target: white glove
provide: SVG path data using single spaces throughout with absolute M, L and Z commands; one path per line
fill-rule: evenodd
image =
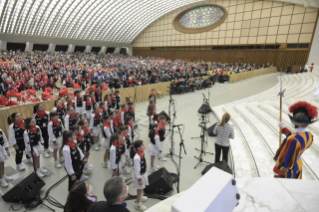
M 285 126 L 283 122 L 278 122 L 278 126 L 281 128 L 285 128 Z

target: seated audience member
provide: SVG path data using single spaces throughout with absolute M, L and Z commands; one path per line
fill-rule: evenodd
M 127 203 L 123 201 L 125 200 L 128 194 L 128 187 L 121 177 L 115 176 L 114 176 L 105 183 L 104 188 L 104 195 L 106 199 L 106 201 L 100 201 L 94 204 L 91 208 L 90 212 L 131 212 L 126 208 L 127 204 Z
M 66 212 L 88 212 L 94 202 L 97 202 L 97 197 L 91 194 L 92 190 L 92 186 L 91 186 L 86 183 L 82 181 L 79 181 L 74 184 L 70 191 L 68 195 L 66 204 L 64 210 Z

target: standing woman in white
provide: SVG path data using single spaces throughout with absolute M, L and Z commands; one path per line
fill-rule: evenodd
M 11 181 L 14 179 L 11 177 L 7 177 L 9 176 L 4 175 L 4 164 L 6 160 L 10 157 L 9 146 L 5 133 L 0 129 L 0 186 L 4 188 L 9 186 L 7 182 Z
M 231 126 L 228 122 L 230 119 L 230 115 L 227 113 L 226 113 L 222 116 L 222 120 L 221 123 L 217 124 L 214 129 L 213 132 L 213 133 L 218 135 L 217 136 L 215 143 L 215 163 L 220 161 L 220 156 L 222 150 L 223 153 L 223 161 L 224 159 L 227 163 L 228 161 L 228 155 L 230 143 L 229 138 L 234 139 L 234 131 L 233 126 Z

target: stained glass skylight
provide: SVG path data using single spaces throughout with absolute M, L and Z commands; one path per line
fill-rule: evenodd
M 211 6 L 203 6 L 192 9 L 183 14 L 180 19 L 180 23 L 183 27 L 188 28 L 194 29 L 203 28 L 214 24 L 221 20 L 224 15 L 224 10 L 218 6 L 214 6 L 210 5 Z

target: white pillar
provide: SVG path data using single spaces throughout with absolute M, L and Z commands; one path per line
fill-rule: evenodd
M 86 52 L 91 52 L 92 48 L 92 46 L 88 45 L 87 44 L 85 51 Z
M 70 44 L 69 43 L 67 52 L 74 52 L 75 46 L 75 45 Z
M 120 52 L 121 48 L 122 47 L 116 47 L 113 53 L 114 54 L 118 54 Z
M 50 43 L 49 45 L 48 52 L 52 52 L 51 53 L 55 52 L 55 50 L 56 44 Z
M 127 47 L 126 50 L 128 55 L 132 56 L 133 54 L 133 48 L 131 47 Z
M 5 41 L 1 40 L 0 43 L 0 50 L 6 50 L 7 48 L 7 41 Z
M 99 54 L 105 54 L 107 49 L 107 47 L 103 46 L 102 46 L 100 50 Z
M 25 51 L 28 52 L 32 52 L 33 50 L 33 43 L 29 42 L 26 42 L 26 44 Z
M 317 22 L 316 30 L 314 35 L 312 45 L 310 51 L 310 53 L 308 59 L 307 65 L 310 66 L 312 62 L 314 64 L 313 72 L 315 72 L 319 73 L 319 62 L 318 58 L 319 52 L 319 22 Z M 309 68 L 308 69 L 309 71 Z

